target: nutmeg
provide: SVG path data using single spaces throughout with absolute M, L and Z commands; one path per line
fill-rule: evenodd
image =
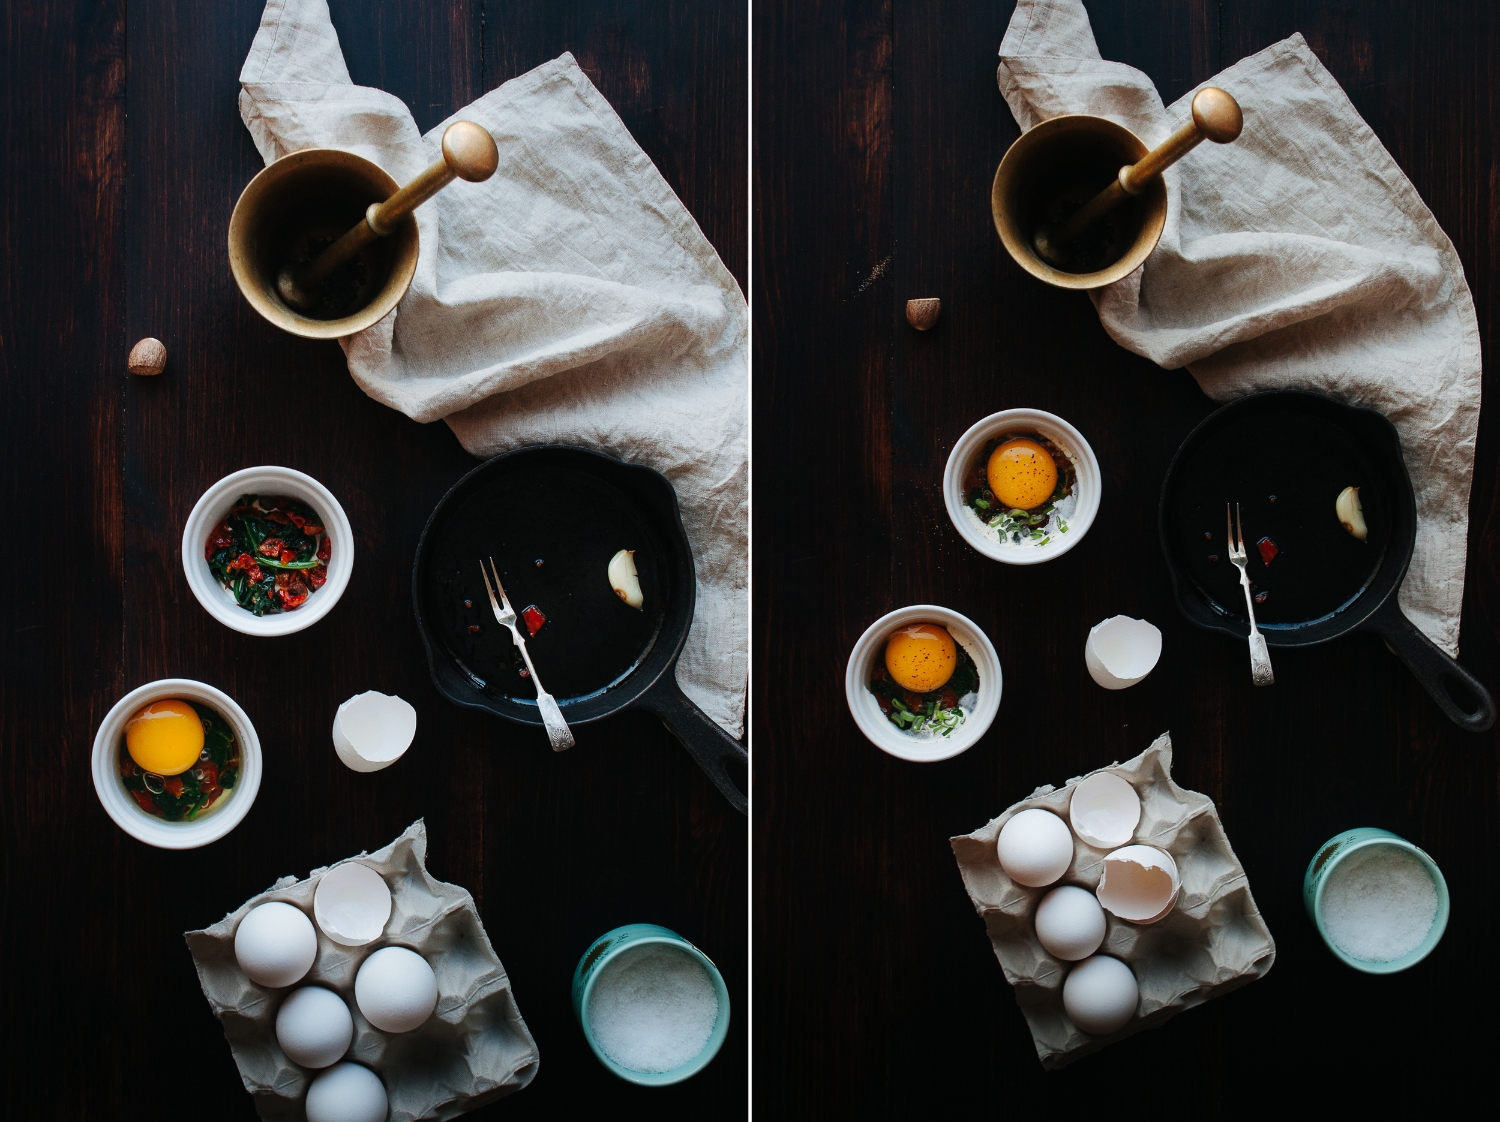
M 937 298 L 920 298 L 908 300 L 906 307 L 906 317 L 911 326 L 920 331 L 930 330 L 936 323 L 940 315 L 941 301 Z
M 147 337 L 136 343 L 129 353 L 127 361 L 127 369 L 130 374 L 139 375 L 157 375 L 163 372 L 167 358 L 167 353 L 163 344 L 157 338 Z

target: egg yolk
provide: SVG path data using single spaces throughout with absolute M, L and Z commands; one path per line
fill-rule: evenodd
M 936 625 L 918 624 L 899 629 L 888 640 L 885 653 L 886 667 L 893 680 L 903 688 L 918 693 L 926 693 L 939 689 L 949 681 L 956 668 L 956 644 L 948 631 Z
M 1044 504 L 1052 496 L 1057 484 L 1058 474 L 1055 461 L 1044 447 L 1031 439 L 1015 439 L 1000 444 L 990 456 L 987 467 L 987 479 L 990 489 L 1003 506 L 1028 511 Z
M 127 723 L 125 733 L 127 751 L 134 762 L 144 771 L 164 776 L 182 773 L 197 763 L 204 746 L 204 730 L 201 718 L 188 703 L 178 700 L 164 700 L 152 703 L 136 712 Z

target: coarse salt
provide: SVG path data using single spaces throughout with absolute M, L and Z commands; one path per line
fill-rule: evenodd
M 665 944 L 648 944 L 623 952 L 604 966 L 592 989 L 587 1010 L 596 1042 L 613 1061 L 628 1069 L 644 1073 L 659 1073 L 673 1070 L 697 1058 L 707 1043 L 718 1018 L 718 998 L 706 970 L 694 957 Z
M 1339 862 L 1330 873 L 1323 890 L 1321 912 L 1330 939 L 1349 956 L 1367 962 L 1389 962 L 1405 956 L 1421 945 L 1431 928 L 1437 912 L 1437 893 L 1432 877 L 1420 861 L 1400 846 L 1370 845 Z

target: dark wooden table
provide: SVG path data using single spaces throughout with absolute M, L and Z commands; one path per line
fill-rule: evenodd
M 261 0 L 198 4 L 113 0 L 6 0 L 0 19 L 0 510 L 9 529 L 0 606 L 0 1040 L 0 1115 L 9 1118 L 254 1118 L 226 1042 L 201 993 L 181 932 L 210 923 L 274 881 L 386 843 L 419 816 L 428 822 L 431 872 L 471 890 L 543 1057 L 533 1085 L 474 1117 L 565 1118 L 649 1108 L 664 1117 L 699 1118 L 747 1096 L 747 827 L 653 717 L 630 713 L 578 730 L 576 749 L 555 757 L 541 735 L 450 706 L 433 690 L 413 620 L 409 572 L 417 536 L 437 498 L 474 464 L 444 424 L 418 425 L 367 398 L 349 378 L 338 346 L 286 337 L 253 315 L 230 279 L 225 236 L 233 201 L 262 164 L 237 113 L 238 73 L 262 13 Z M 490 88 L 569 49 L 619 112 L 744 286 L 747 260 L 746 135 L 747 14 L 744 3 L 334 0 L 333 15 L 354 80 L 401 96 L 424 131 Z M 197 495 L 225 473 L 264 462 L 308 471 L 341 498 L 357 533 L 358 561 L 343 600 L 327 619 L 294 637 L 262 641 L 225 630 L 201 609 L 182 582 L 180 528 Z M 95 799 L 89 775 L 90 742 L 105 711 L 130 688 L 168 675 L 203 679 L 235 696 L 256 723 L 265 755 L 265 778 L 251 815 L 226 839 L 190 853 L 153 850 L 118 831 Z M 666 1091 L 639 1089 L 610 1076 L 589 1052 L 569 1007 L 570 972 L 594 935 L 632 920 L 664 923 L 696 942 L 722 966 L 735 1011 L 722 1055 L 698 1078 Z M 368 688 L 404 695 L 419 711 L 417 741 L 398 766 L 358 776 L 336 761 L 328 733 L 338 702 Z M 125 353 L 141 335 L 160 336 L 171 356 L 160 379 L 126 377 Z
M 1498 991 L 1490 961 L 1497 924 L 1497 733 L 1474 736 L 1452 727 L 1375 637 L 1353 636 L 1320 649 L 1275 652 L 1277 685 L 1254 690 L 1243 645 L 1193 628 L 1176 611 L 1155 535 L 1158 488 L 1176 445 L 1213 407 L 1185 371 L 1166 372 L 1112 344 L 1087 299 L 1035 283 L 1005 256 L 989 220 L 989 181 L 1018 130 L 995 84 L 996 53 L 1014 5 L 952 0 L 757 0 L 754 25 L 755 495 L 755 1102 L 771 1117 L 1003 1116 L 1113 1101 L 1117 1110 L 1220 1115 L 1291 1103 L 1321 1080 L 1350 1108 L 1363 1093 L 1422 1092 L 1429 1102 L 1489 1087 L 1493 1033 L 1479 1016 Z M 1165 729 L 1174 736 L 1177 781 L 1213 797 L 1279 950 L 1268 977 L 1049 1076 L 1040 1069 L 1023 1019 L 963 889 L 947 839 L 975 829 L 1032 789 L 1138 753 Z M 1500 247 L 1494 72 L 1500 64 L 1500 12 L 1484 2 L 1094 1 L 1087 4 L 1103 56 L 1143 68 L 1169 102 L 1244 56 L 1300 30 L 1428 202 L 1463 259 L 1487 348 L 1496 345 L 1496 262 Z M 939 489 L 947 451 L 974 419 L 1008 406 L 1036 406 L 1067 417 L 1090 439 L 1105 472 L 1103 508 L 1088 538 L 1059 561 L 1028 569 L 990 563 L 961 543 L 945 516 Z M 999 720 L 978 746 L 950 762 L 916 766 L 882 755 L 856 731 L 842 697 L 843 662 L 862 629 L 889 609 L 921 601 L 947 605 L 974 618 L 995 641 L 1006 676 Z M 1426 963 L 1398 977 L 1370 978 L 1340 966 L 1322 946 L 1300 903 L 1301 874 L 1316 847 L 1341 828 L 1382 825 L 1424 846 L 1443 868 L 1453 896 L 1448 935 Z M 1493 408 L 1482 422 L 1472 502 L 1462 661 L 1493 689 L 1500 689 L 1500 445 Z M 1140 687 L 1110 694 L 1089 681 L 1081 655 L 1087 627 L 1117 612 L 1148 618 L 1165 632 L 1162 663 Z M 906 327 L 906 299 L 940 296 L 943 318 L 928 335 Z

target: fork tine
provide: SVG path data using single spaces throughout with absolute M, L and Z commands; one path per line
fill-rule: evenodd
M 1236 535 L 1238 544 L 1237 549 L 1243 552 L 1245 544 L 1241 520 L 1240 506 L 1236 502 L 1235 507 Z
M 479 563 L 482 577 L 484 581 L 488 594 L 493 606 L 497 606 L 495 600 L 496 600 L 494 591 L 491 586 L 489 576 L 485 569 L 482 558 Z
M 1232 553 L 1235 549 L 1234 527 L 1230 515 L 1229 507 L 1230 503 L 1226 502 L 1226 532 L 1228 548 Z

